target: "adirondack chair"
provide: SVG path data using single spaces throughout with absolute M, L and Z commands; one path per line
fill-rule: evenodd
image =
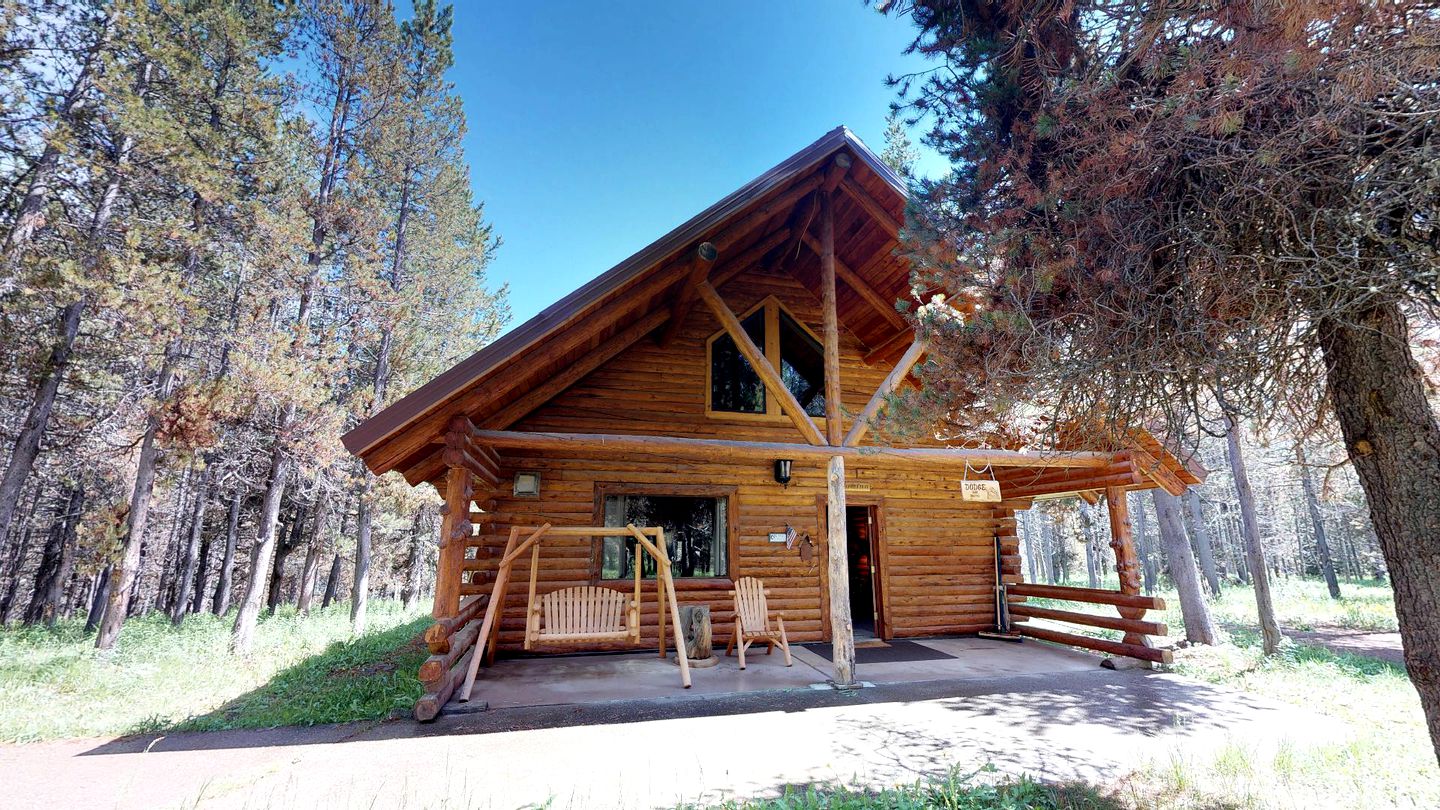
M 772 654 L 776 643 L 781 647 L 786 667 L 793 665 L 781 611 L 774 613 L 774 626 L 767 605 L 768 590 L 759 578 L 743 577 L 736 581 L 736 588 L 728 592 L 734 599 L 735 620 L 731 638 L 726 651 L 728 657 L 738 645 L 739 668 L 746 669 L 745 651 L 753 642 L 762 641 L 767 642 L 767 655 Z
M 581 643 L 611 641 L 639 642 L 639 603 L 620 592 L 609 588 L 591 586 L 575 586 L 544 594 L 537 604 L 532 603 L 527 623 L 525 647 L 529 649 L 534 643 Z

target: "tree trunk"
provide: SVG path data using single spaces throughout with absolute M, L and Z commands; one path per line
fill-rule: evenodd
M 1210 537 L 1205 524 L 1203 505 L 1194 488 L 1187 488 L 1182 498 L 1182 513 L 1188 525 L 1201 572 L 1211 594 L 1218 597 L 1221 593 L 1221 583 L 1217 569 Z
M 1203 593 L 1195 561 L 1181 521 L 1180 499 L 1158 488 L 1151 492 L 1157 518 L 1158 531 L 1170 573 L 1179 594 L 1187 641 L 1211 645 L 1216 643 L 1217 633 Z
M 64 583 L 68 579 L 73 558 L 73 540 L 84 498 L 83 487 L 67 483 L 56 502 L 56 507 L 36 577 L 31 599 L 25 613 L 24 622 L 31 624 L 42 622 L 52 626 L 59 608 Z
M 342 555 L 335 553 L 327 579 L 322 601 L 322 609 L 326 608 L 337 598 L 342 566 Z
M 84 307 L 84 301 L 78 301 L 64 307 L 60 312 L 57 335 L 42 371 L 24 422 L 12 446 L 4 475 L 0 479 L 0 541 L 8 535 L 21 492 L 33 469 L 53 408 L 59 388 L 70 365 Z
M 204 609 L 204 605 L 207 594 L 209 559 L 211 555 L 212 539 L 212 533 L 202 533 L 202 537 L 197 561 L 190 605 L 187 608 L 190 613 L 199 613 Z
M 1262 637 L 1262 649 L 1266 655 L 1275 654 L 1283 639 L 1274 611 L 1269 582 L 1269 576 L 1261 540 L 1253 493 L 1239 442 L 1239 427 L 1232 415 L 1226 414 L 1227 455 L 1235 485 L 1241 514 L 1242 532 L 1249 572 L 1256 596 L 1258 621 Z
M 33 531 L 33 527 L 27 524 L 20 541 L 12 568 L 12 574 L 8 583 L 3 597 L 0 597 L 0 628 L 7 624 L 8 617 L 18 592 L 19 583 L 23 577 L 25 564 L 29 551 Z
M 1158 584 L 1158 571 L 1148 530 L 1148 516 L 1142 500 L 1131 507 L 1130 511 L 1133 516 L 1134 527 L 1134 543 L 1139 560 L 1145 594 L 1154 595 Z
M 172 623 L 177 627 L 182 623 L 191 606 L 191 590 L 200 556 L 200 545 L 203 532 L 204 514 L 209 498 L 210 471 L 206 470 L 201 472 L 190 517 L 188 540 L 181 551 L 179 565 L 179 575 L 176 582 L 176 595 L 171 610 Z
M 300 538 L 306 518 L 306 511 L 302 508 L 297 508 L 288 533 L 281 531 L 277 534 L 278 540 L 273 558 L 272 571 L 268 593 L 267 604 L 268 611 L 273 615 L 283 600 L 283 589 L 285 568 L 289 555 L 300 545 Z
M 233 581 L 234 561 L 237 548 L 240 513 L 243 497 L 243 487 L 238 484 L 232 494 L 227 519 L 226 541 L 218 574 L 217 586 L 212 605 L 212 609 L 215 615 L 225 615 L 230 606 Z
M 271 460 L 266 491 L 262 502 L 255 540 L 252 568 L 232 630 L 231 651 L 236 654 L 248 654 L 253 647 L 254 636 L 262 601 L 268 585 L 268 574 L 275 546 L 279 511 L 290 474 L 290 463 L 283 446 L 281 438 L 277 436 Z
M 308 615 L 311 610 L 317 585 L 319 560 L 325 544 L 327 510 L 323 502 L 318 504 L 314 525 L 303 562 L 297 599 L 297 609 L 300 613 Z
M 370 499 L 371 481 L 367 474 L 359 494 L 357 512 L 357 526 L 351 613 L 352 633 L 357 636 L 363 635 L 365 631 L 368 597 L 372 525 L 371 527 Z
M 1406 317 L 1396 305 L 1379 304 L 1348 322 L 1321 320 L 1318 333 L 1326 365 L 1329 394 L 1350 455 L 1368 501 L 1371 518 L 1390 576 L 1407 670 L 1420 696 L 1432 741 L 1440 760 L 1440 497 L 1440 427 L 1427 397 L 1425 379 L 1411 352 Z
M 1099 571 L 1099 562 L 1096 544 L 1096 529 L 1092 507 L 1082 500 L 1079 505 L 1079 509 L 1083 530 L 1083 538 L 1085 542 L 1085 552 L 1088 586 L 1093 589 L 1101 588 L 1101 583 Z
M 141 444 L 134 487 L 132 491 L 125 535 L 120 558 L 112 566 L 109 598 L 96 641 L 96 647 L 103 650 L 112 648 L 117 640 L 130 609 L 130 600 L 135 589 L 143 556 L 144 535 L 156 469 L 155 431 L 152 426 L 148 426 Z
M 106 565 L 98 576 L 96 585 L 90 602 L 85 629 L 85 633 L 95 632 L 98 628 L 102 618 L 104 609 L 108 601 L 111 577 L 111 566 Z
M 403 608 L 407 611 L 412 610 L 416 604 L 422 589 L 424 536 L 431 531 L 428 509 L 417 510 L 412 530 L 409 559 L 407 565 L 407 579 L 402 594 Z
M 1318 500 L 1316 490 L 1303 446 L 1297 444 L 1296 451 L 1302 488 L 1312 526 L 1320 567 L 1330 595 L 1332 599 L 1341 599 L 1342 595 L 1331 554 L 1322 514 Z

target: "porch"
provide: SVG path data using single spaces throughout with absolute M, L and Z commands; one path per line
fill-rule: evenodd
M 502 709 L 639 700 L 687 699 L 825 687 L 833 674 L 833 663 L 820 645 L 792 645 L 793 666 L 785 667 L 781 654 L 766 655 L 758 648 L 747 657 L 747 668 L 740 671 L 737 658 L 722 656 L 715 667 L 692 670 L 693 686 L 683 690 L 678 683 L 673 656 L 663 660 L 653 652 L 502 657 L 489 667 L 468 703 L 452 701 L 441 714 L 466 714 L 485 709 Z M 898 640 L 857 648 L 857 676 L 863 683 L 880 685 L 1012 678 L 1022 676 L 1060 676 L 1097 670 L 1102 658 L 1065 647 L 1034 641 L 1019 643 L 969 637 Z

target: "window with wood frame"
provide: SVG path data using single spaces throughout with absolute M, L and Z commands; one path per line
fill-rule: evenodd
M 742 328 L 780 374 L 782 381 L 808 415 L 819 418 L 825 415 L 823 347 L 819 339 L 773 297 L 767 299 L 741 318 Z M 768 397 L 763 383 L 727 332 L 721 331 L 710 338 L 707 344 L 707 414 L 782 417 L 784 413 L 779 403 Z
M 728 494 L 698 494 L 657 492 L 653 494 L 625 490 L 609 491 L 596 488 L 604 519 L 603 525 L 621 527 L 628 525 L 663 528 L 673 578 L 723 578 L 728 576 L 730 549 L 730 498 Z M 633 578 L 636 559 L 634 538 L 627 534 L 601 538 L 599 573 L 600 580 L 623 580 Z M 656 574 L 656 560 L 647 554 L 641 554 L 642 576 L 652 580 Z

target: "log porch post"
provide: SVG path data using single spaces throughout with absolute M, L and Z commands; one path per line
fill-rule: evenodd
M 446 435 L 446 458 L 447 466 L 441 511 L 442 519 L 437 566 L 435 593 L 432 614 L 437 619 L 455 616 L 459 610 L 460 598 L 460 581 L 466 543 L 472 531 L 470 516 L 470 504 L 474 496 L 473 474 L 464 464 L 464 451 L 468 444 L 470 427 L 467 419 L 461 424 L 452 424 Z
M 854 637 L 850 606 L 848 568 L 845 460 L 839 453 L 829 457 L 827 468 L 827 563 L 830 617 L 835 685 L 843 689 L 856 683 Z M 836 252 L 834 227 L 833 192 L 850 164 L 848 155 L 838 155 L 822 189 L 818 192 L 824 353 L 824 374 L 827 442 L 832 446 L 841 446 L 843 434 L 842 423 L 838 323 L 836 296 Z
M 1121 594 L 1136 595 L 1141 592 L 1141 571 L 1135 548 L 1126 492 L 1120 487 L 1106 488 L 1106 496 L 1111 535 L 1110 546 L 1114 550 Z M 1144 619 L 1146 609 L 1120 606 L 1116 609 L 1123 618 L 1135 620 Z M 1148 647 L 1152 646 L 1148 637 L 1137 633 L 1127 632 L 1123 639 L 1125 643 Z

